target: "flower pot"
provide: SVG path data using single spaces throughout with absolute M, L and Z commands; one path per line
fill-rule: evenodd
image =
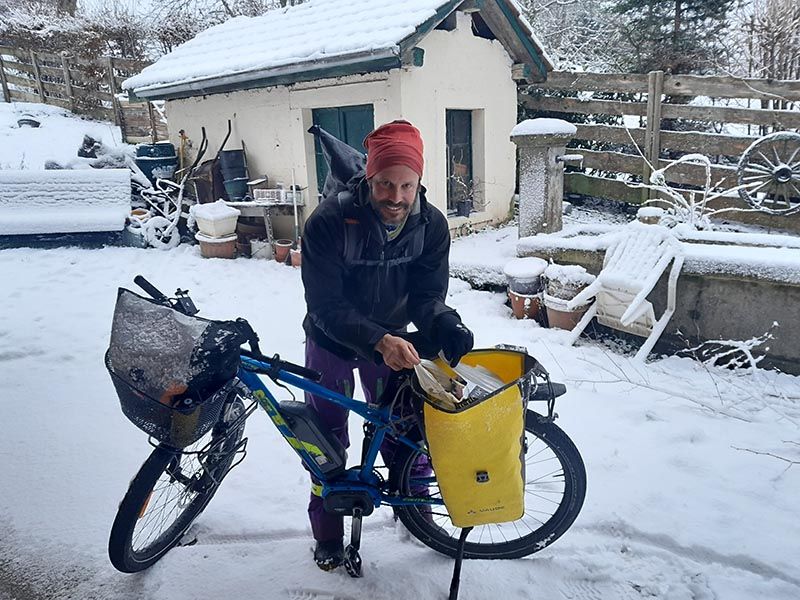
M 567 309 L 567 300 L 555 297 L 545 293 L 543 299 L 550 328 L 556 328 L 568 330 L 572 330 L 584 315 L 588 308 L 588 304 L 582 305 L 571 310 Z
M 290 259 L 292 267 L 301 267 L 302 255 L 300 249 L 290 249 Z
M 456 212 L 457 216 L 468 217 L 472 209 L 472 202 L 469 200 L 456 201 Z
M 194 238 L 199 242 L 200 246 L 201 256 L 205 258 L 222 258 L 231 259 L 235 258 L 237 239 L 236 235 L 220 238 L 211 237 L 198 232 Z
M 285 262 L 290 250 L 293 244 L 292 240 L 280 239 L 274 241 L 274 256 L 276 261 L 281 262 Z
M 538 294 L 542 291 L 544 284 L 542 276 L 548 265 L 547 261 L 536 257 L 512 258 L 504 267 L 504 272 L 507 282 L 508 290 L 517 294 L 532 296 Z
M 522 294 L 509 290 L 508 295 L 511 302 L 513 315 L 517 319 L 537 319 L 540 311 L 541 303 L 541 298 L 539 294 L 530 295 Z
M 247 177 L 240 177 L 238 178 L 230 179 L 223 182 L 226 193 L 231 201 L 238 201 L 245 197 L 248 193 L 247 183 L 248 179 Z

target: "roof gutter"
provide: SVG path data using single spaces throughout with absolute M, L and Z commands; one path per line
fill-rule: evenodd
M 402 67 L 397 45 L 376 51 L 367 51 L 319 60 L 307 61 L 273 68 L 253 70 L 220 76 L 211 76 L 175 84 L 158 84 L 135 88 L 131 91 L 135 97 L 147 100 L 169 99 L 240 90 L 271 85 L 287 84 L 321 78 L 319 73 L 332 72 L 332 76 L 342 76 L 349 71 L 358 72 L 358 67 L 364 67 L 364 72 Z

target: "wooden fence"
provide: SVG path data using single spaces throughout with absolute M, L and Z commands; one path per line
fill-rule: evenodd
M 108 57 L 103 57 L 91 60 L 74 57 L 65 53 L 59 54 L 29 51 L 0 45 L 0 82 L 4 102 L 34 102 L 55 105 L 92 118 L 112 121 L 121 127 L 124 140 L 133 143 L 167 138 L 166 124 L 152 103 L 130 103 L 119 97 L 122 81 L 144 69 L 148 62 Z
M 661 169 L 678 156 L 689 153 L 704 153 L 715 163 L 712 169 L 712 182 L 723 180 L 723 188 L 736 186 L 736 165 L 741 154 L 761 135 L 770 131 L 800 129 L 800 81 L 780 81 L 714 76 L 668 75 L 656 70 L 648 74 L 612 74 L 551 72 L 545 82 L 520 94 L 520 102 L 528 109 L 544 114 L 561 113 L 586 116 L 585 123 L 576 123 L 578 145 L 584 157 L 584 172 L 567 173 L 565 180 L 565 192 L 633 203 L 639 203 L 655 196 L 652 191 L 630 188 L 624 180 L 649 180 L 650 170 L 647 161 Z M 705 169 L 699 165 L 683 164 L 666 172 L 666 179 L 673 184 L 703 187 L 705 180 Z M 676 103 L 677 97 L 703 97 L 703 104 Z M 680 119 L 681 131 L 665 126 L 664 119 Z M 607 99 L 622 95 L 626 100 Z M 601 124 L 615 119 L 618 124 Z

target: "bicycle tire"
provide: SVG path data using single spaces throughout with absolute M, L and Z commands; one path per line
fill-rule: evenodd
M 548 546 L 566 532 L 577 517 L 582 507 L 586 491 L 586 475 L 584 463 L 575 445 L 561 429 L 537 413 L 528 410 L 525 419 L 526 441 L 526 458 L 525 513 L 520 520 L 508 523 L 477 526 L 470 534 L 464 549 L 464 558 L 487 559 L 512 559 L 530 555 Z M 395 507 L 396 515 L 412 535 L 431 548 L 448 556 L 456 557 L 460 530 L 450 522 L 445 506 L 423 505 Z M 390 485 L 402 495 L 411 495 L 412 469 L 423 452 L 405 447 L 390 469 Z M 427 496 L 442 497 L 434 481 L 430 485 Z M 539 504 L 546 506 L 558 504 L 552 514 L 538 509 Z M 541 513 L 549 515 L 545 518 L 538 518 Z M 559 465 L 550 464 L 554 459 Z
M 109 557 L 114 567 L 121 572 L 132 573 L 147 569 L 178 543 L 185 532 L 210 501 L 234 461 L 237 447 L 243 436 L 245 424 L 243 420 L 235 430 L 227 428 L 226 423 L 231 423 L 244 413 L 244 404 L 237 398 L 224 408 L 225 417 L 202 439 L 188 448 L 180 449 L 162 444 L 156 447 L 133 478 L 119 508 L 110 533 L 108 549 Z M 150 535 L 141 543 L 140 539 L 148 525 L 160 525 L 159 533 Z M 208 446 L 203 458 L 206 462 L 206 469 L 201 465 L 198 451 Z M 159 517 L 165 518 L 163 523 L 153 523 Z

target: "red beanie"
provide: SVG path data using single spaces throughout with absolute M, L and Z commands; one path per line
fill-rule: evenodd
M 410 123 L 403 120 L 396 120 L 390 123 L 382 125 L 367 135 L 363 143 L 367 153 L 366 175 L 369 180 L 377 173 L 387 168 L 400 165 L 408 166 L 422 178 L 424 164 L 423 153 L 423 142 L 419 130 Z

